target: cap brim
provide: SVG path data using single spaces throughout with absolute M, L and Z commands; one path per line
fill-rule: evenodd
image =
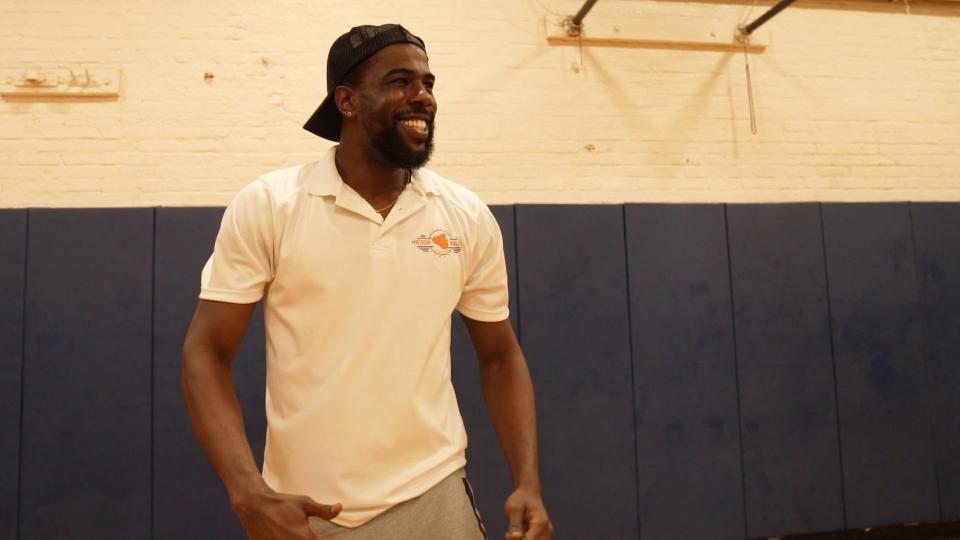
M 304 125 L 304 129 L 318 136 L 339 143 L 341 130 L 341 115 L 334 102 L 332 95 L 328 95 Z

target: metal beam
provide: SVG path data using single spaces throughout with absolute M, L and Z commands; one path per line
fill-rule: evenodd
M 582 21 L 597 2 L 599 0 L 587 0 L 574 17 L 571 21 L 572 25 L 576 27 L 580 27 L 582 25 Z
M 583 20 L 598 0 L 587 0 L 577 13 L 577 14 L 572 17 L 567 17 L 562 22 L 562 26 L 569 37 L 579 37 L 583 28 Z
M 794 2 L 796 0 L 782 0 L 759 17 L 753 22 L 741 28 L 741 34 L 748 36 L 767 21 Z

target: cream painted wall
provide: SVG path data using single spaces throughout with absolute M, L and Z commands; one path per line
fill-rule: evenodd
M 544 26 L 579 8 L 581 0 L 283 0 L 279 1 L 213 0 L 0 0 L 0 74 L 7 78 L 30 68 L 119 68 L 123 72 L 121 98 L 109 101 L 0 100 L 0 207 L 143 206 L 225 205 L 238 189 L 266 170 L 314 159 L 330 145 L 299 128 L 323 97 L 326 52 L 333 39 L 354 24 L 398 21 L 423 37 L 428 45 L 440 108 L 433 169 L 476 190 L 488 203 L 686 202 L 960 200 L 960 2 L 809 3 L 802 0 L 765 25 L 766 52 L 750 55 L 759 132 L 750 134 L 742 52 L 590 47 L 579 49 L 546 44 Z M 667 20 L 689 29 L 701 24 L 733 29 L 741 20 L 752 20 L 772 4 L 630 0 L 601 0 L 585 22 L 620 21 L 630 28 L 659 27 Z

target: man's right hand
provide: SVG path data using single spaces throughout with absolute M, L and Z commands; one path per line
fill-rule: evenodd
M 315 540 L 316 536 L 309 527 L 308 519 L 311 515 L 328 521 L 338 515 L 342 509 L 342 505 L 338 503 L 331 505 L 318 503 L 309 497 L 283 494 L 267 488 L 263 492 L 232 502 L 233 509 L 247 532 L 249 540 L 274 540 L 278 539 L 305 540 Z

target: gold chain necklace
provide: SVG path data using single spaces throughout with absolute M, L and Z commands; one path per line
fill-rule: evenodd
M 400 194 L 405 190 L 406 186 L 410 183 L 411 179 L 411 173 L 410 169 L 406 169 L 406 177 L 405 181 L 404 186 L 400 193 L 395 200 L 388 205 L 379 210 L 375 209 L 378 214 L 383 212 L 391 208 L 396 204 L 399 199 Z
M 381 209 L 375 209 L 376 213 L 381 213 L 389 209 L 395 205 L 399 198 L 399 195 L 393 202 Z

